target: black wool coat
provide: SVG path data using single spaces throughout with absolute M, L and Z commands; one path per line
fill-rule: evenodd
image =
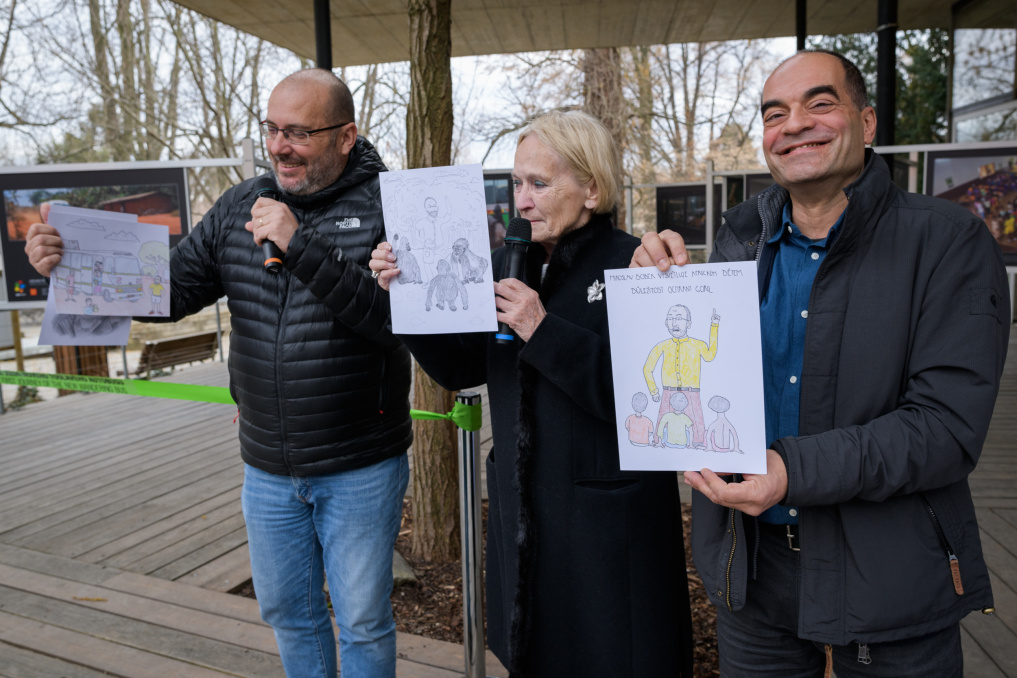
M 691 623 L 676 473 L 620 471 L 619 466 L 605 297 L 588 301 L 588 287 L 604 280 L 604 269 L 627 267 L 638 240 L 614 228 L 607 216 L 598 215 L 585 226 L 562 237 L 552 253 L 544 281 L 538 284 L 544 249 L 531 246 L 527 282 L 538 290 L 547 314 L 529 341 L 498 346 L 492 333 L 401 337 L 426 371 L 446 388 L 460 389 L 488 383 L 494 443 L 486 468 L 489 497 L 486 592 L 489 645 L 514 676 L 633 678 L 692 675 Z M 504 250 L 495 251 L 493 270 L 498 274 L 503 268 Z

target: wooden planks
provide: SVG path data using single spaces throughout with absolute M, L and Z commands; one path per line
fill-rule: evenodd
M 249 577 L 249 565 L 242 562 L 246 538 L 238 500 L 243 477 L 243 464 L 239 457 L 233 406 L 103 394 L 77 394 L 4 415 L 0 457 L 5 473 L 0 476 L 0 542 L 172 579 L 188 577 L 216 590 L 233 588 Z M 225 365 L 214 363 L 180 372 L 166 381 L 219 385 L 228 383 Z
M 140 678 L 151 676 L 280 676 L 282 671 L 271 630 L 261 622 L 255 600 L 225 594 L 251 577 L 240 499 L 244 468 L 238 450 L 234 407 L 104 394 L 76 394 L 0 416 L 0 667 L 0 678 L 95 678 L 103 674 Z M 399 634 L 398 678 L 450 678 L 463 675 L 463 648 L 457 645 Z M 223 386 L 228 382 L 224 365 L 215 363 L 182 370 L 165 381 Z M 489 655 L 488 675 L 508 676 L 493 655 Z M 489 422 L 484 441 L 490 446 Z
M 989 616 L 975 611 L 961 622 L 965 661 L 965 675 L 971 678 L 1017 678 L 1017 335 L 1012 333 L 1004 374 L 991 425 L 978 465 L 969 479 L 980 529 L 980 537 L 992 584 L 996 614 Z

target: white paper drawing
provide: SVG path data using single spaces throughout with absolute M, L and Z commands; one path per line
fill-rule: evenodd
M 85 297 L 81 314 L 62 314 L 57 311 L 55 295 L 51 293 L 48 296 L 38 343 L 42 345 L 71 346 L 123 346 L 127 344 L 130 332 L 131 318 L 123 316 L 102 316 L 95 313 L 96 306 L 92 297 Z
M 396 254 L 401 274 L 393 282 L 390 295 L 394 333 L 413 334 L 496 331 L 497 325 L 482 168 L 479 164 L 380 173 L 386 236 Z
M 169 316 L 169 235 L 167 226 L 137 222 L 136 215 L 54 205 L 47 220 L 60 232 L 64 248 L 62 260 L 51 275 L 50 297 L 55 297 L 57 313 L 84 315 L 86 306 L 92 309 L 91 314 L 102 316 Z
M 621 468 L 627 470 L 700 470 L 706 467 L 717 472 L 766 473 L 766 448 L 757 283 L 754 262 L 676 266 L 663 273 L 654 268 L 605 270 L 618 435 Z

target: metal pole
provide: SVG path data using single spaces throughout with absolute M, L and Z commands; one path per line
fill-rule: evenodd
M 715 190 L 714 181 L 714 164 L 712 160 L 706 160 L 706 179 L 705 192 L 706 208 L 705 217 L 706 221 L 705 226 L 705 247 L 708 258 L 712 251 L 714 236 L 714 219 L 716 218 L 714 206 L 714 194 Z
M 126 346 L 120 346 L 123 365 L 123 372 L 125 380 L 130 378 L 128 367 L 128 361 L 127 357 Z
M 795 24 L 796 32 L 796 47 L 797 51 L 801 51 L 806 48 L 807 26 L 807 0 L 796 0 L 796 20 Z
M 877 132 L 877 145 L 882 146 L 894 145 L 895 133 L 896 103 L 896 34 L 898 26 L 897 0 L 879 0 L 878 5 L 877 50 L 877 90 L 876 94 Z
M 314 0 L 314 23 L 316 43 L 316 66 L 326 70 L 332 70 L 331 22 L 329 0 Z
M 459 429 L 459 482 L 460 488 L 463 602 L 465 678 L 485 678 L 486 674 L 483 623 L 483 599 L 481 526 L 481 493 L 478 488 L 481 476 L 481 465 L 480 450 L 477 441 L 477 432 Z M 456 397 L 456 402 L 477 407 L 482 403 L 480 393 L 461 390 Z
M 254 153 L 254 143 L 251 138 L 247 137 L 241 140 L 242 155 L 241 162 L 241 171 L 243 179 L 246 180 L 254 178 L 256 174 L 256 163 Z

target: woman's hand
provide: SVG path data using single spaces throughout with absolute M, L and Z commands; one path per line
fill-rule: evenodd
M 380 287 L 387 291 L 390 289 L 391 280 L 400 274 L 400 270 L 396 264 L 397 258 L 393 251 L 390 243 L 383 241 L 372 252 L 369 266 Z
M 519 280 L 512 278 L 508 278 L 494 284 L 495 289 L 497 313 L 497 321 L 507 323 L 523 341 L 528 341 L 546 314 L 537 292 Z

